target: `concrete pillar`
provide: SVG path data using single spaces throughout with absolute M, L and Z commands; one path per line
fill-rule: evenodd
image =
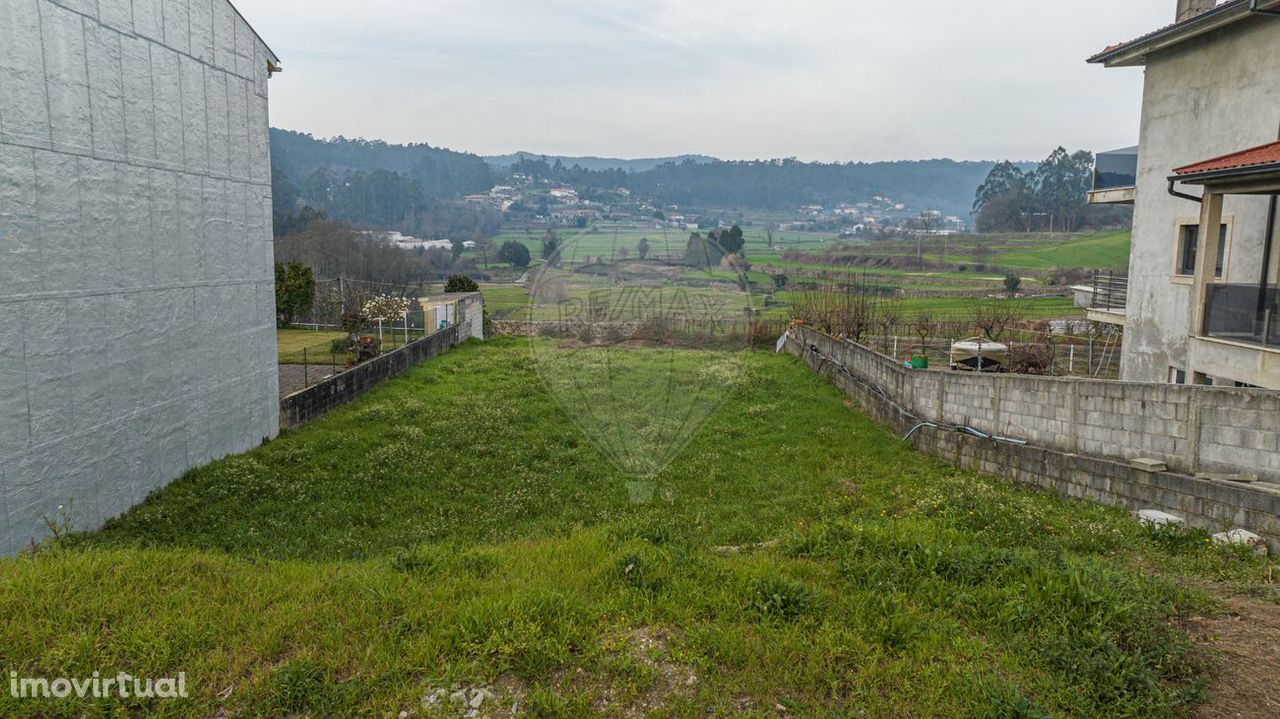
M 1223 195 L 1206 190 L 1202 200 L 1199 235 L 1199 246 L 1197 253 L 1195 275 L 1192 286 L 1191 299 L 1189 336 L 1194 337 L 1203 336 L 1205 328 L 1206 302 L 1208 286 L 1215 282 L 1215 274 L 1220 241 L 1223 206 Z M 1191 371 L 1202 371 L 1206 368 L 1187 368 Z
M 1194 475 L 1200 473 L 1201 447 L 1203 439 L 1203 405 L 1202 401 L 1203 391 L 1198 388 L 1193 388 L 1191 394 L 1188 411 L 1188 430 L 1187 434 L 1189 446 L 1189 455 L 1188 459 L 1189 473 Z
M 1211 10 L 1216 6 L 1217 0 L 1178 0 L 1177 5 L 1177 22 L 1182 22 Z

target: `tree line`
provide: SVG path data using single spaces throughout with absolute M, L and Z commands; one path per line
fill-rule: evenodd
M 1131 220 L 1131 210 L 1117 206 L 1092 206 L 1088 204 L 1088 193 L 1092 187 L 1094 155 L 1087 151 L 1068 152 L 1064 147 L 1059 147 L 1031 170 L 1008 161 L 995 164 L 975 193 L 973 208 L 978 232 L 1074 232 L 1082 229 L 1123 225 Z
M 877 196 L 886 196 L 903 203 L 961 214 L 967 210 L 973 191 L 992 167 L 992 162 L 962 162 L 945 159 L 923 161 L 826 163 L 804 162 L 794 159 L 739 161 L 698 161 L 668 162 L 643 172 L 628 172 L 618 169 L 595 170 L 527 158 L 511 166 L 513 172 L 574 187 L 586 199 L 600 199 L 616 188 L 624 188 L 661 206 L 704 207 L 731 209 L 785 210 L 804 205 L 833 206 L 843 202 L 868 201 Z

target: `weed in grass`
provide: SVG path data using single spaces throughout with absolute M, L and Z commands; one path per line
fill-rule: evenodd
M 1142 533 L 1145 540 L 1158 547 L 1173 554 L 1184 555 L 1201 551 L 1208 545 L 1212 543 L 1211 535 L 1206 530 L 1195 528 L 1185 528 L 1176 524 L 1171 523 L 1163 525 L 1142 524 Z
M 1052 719 L 1052 715 L 1022 693 L 1018 688 L 998 679 L 983 680 L 980 685 L 987 704 L 976 714 L 981 719 Z
M 927 628 L 920 618 L 913 616 L 909 610 L 893 597 L 885 594 L 877 594 L 869 597 L 865 611 L 867 615 L 864 619 L 868 626 L 870 636 L 883 647 L 892 652 L 900 652 L 909 648 L 927 632 Z
M 569 705 L 558 697 L 552 689 L 542 685 L 538 685 L 526 696 L 524 709 L 525 715 L 533 719 L 567 719 L 572 716 Z
M 434 545 L 421 545 L 415 548 L 398 550 L 392 561 L 392 567 L 398 571 L 410 574 L 429 576 L 439 573 L 449 562 L 448 551 L 445 547 Z
M 818 612 L 819 606 L 819 598 L 817 593 L 807 587 L 801 582 L 781 576 L 752 579 L 748 594 L 748 604 L 751 609 L 766 618 L 792 622 L 803 616 Z
M 332 712 L 338 697 L 327 673 L 320 665 L 308 659 L 295 659 L 276 668 L 271 674 L 267 684 L 267 705 L 271 713 L 280 716 L 311 712 L 322 716 Z
M 626 554 L 618 559 L 616 566 L 616 573 L 619 580 L 625 585 L 651 596 L 659 593 L 667 583 L 665 572 L 648 559 L 638 554 Z

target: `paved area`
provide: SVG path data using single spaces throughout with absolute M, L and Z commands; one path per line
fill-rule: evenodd
M 334 370 L 332 365 L 327 364 L 323 365 L 279 365 L 279 395 L 280 399 L 307 388 L 333 376 Z M 340 365 L 337 369 L 340 373 L 343 369 Z

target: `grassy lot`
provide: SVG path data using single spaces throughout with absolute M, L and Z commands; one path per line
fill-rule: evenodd
M 904 321 L 909 322 L 926 313 L 932 315 L 935 321 L 962 321 L 972 319 L 976 308 L 987 303 L 1009 301 L 1001 298 L 992 299 L 965 297 L 908 297 L 886 301 L 900 312 Z M 1019 317 L 1024 320 L 1035 320 L 1083 317 L 1083 311 L 1075 307 L 1072 298 L 1058 297 L 1015 299 Z M 780 304 L 765 310 L 764 316 L 775 319 L 791 318 L 791 304 L 796 301 L 798 293 L 790 291 L 776 293 L 774 300 Z
M 390 382 L 358 402 L 253 451 L 197 469 L 98 533 L 76 536 L 19 558 L 0 560 L 0 651 L 9 670 L 36 676 L 87 676 L 95 670 L 163 677 L 186 671 L 191 699 L 23 702 L 0 693 L 2 716 L 396 716 L 460 717 L 458 708 L 423 708 L 422 697 L 438 687 L 490 685 L 504 698 L 485 707 L 503 717 L 514 701 L 526 716 L 611 716 L 1146 717 L 1182 716 L 1201 695 L 1205 666 L 1178 622 L 1213 609 L 1212 588 L 1264 590 L 1265 560 L 1212 547 L 1203 536 L 1148 532 L 1117 511 L 1029 492 L 925 458 L 849 407 L 841 394 L 787 355 L 632 352 L 617 367 L 624 388 L 672 366 L 677 388 L 720 387 L 724 402 L 661 475 L 653 503 L 632 503 L 632 484 L 574 424 L 585 408 L 546 392 L 534 369 L 555 367 L 561 345 L 501 340 L 463 346 Z M 658 440 L 644 429 L 645 405 L 624 396 L 616 418 L 637 433 L 629 447 Z M 729 360 L 744 363 L 736 373 L 719 369 Z
M 1097 234 L 1066 242 L 1026 248 L 1014 249 L 998 253 L 991 257 L 990 262 L 1003 267 L 1048 270 L 1056 268 L 1075 268 L 1127 270 L 1131 245 L 1131 232 L 1126 231 Z
M 283 364 L 329 364 L 333 359 L 331 355 L 331 345 L 333 340 L 346 338 L 346 334 L 342 332 L 318 331 L 303 329 L 277 329 L 278 363 Z M 407 342 L 404 328 L 394 328 L 387 326 L 383 332 L 383 351 L 389 351 L 399 348 Z M 411 327 L 408 333 L 408 341 L 412 342 L 423 337 L 422 330 Z M 345 361 L 345 356 L 339 355 L 336 360 L 340 364 Z M 371 333 L 377 335 L 376 329 Z
M 651 249 L 650 258 L 679 257 L 683 255 L 691 231 L 672 228 L 657 228 L 601 224 L 581 229 L 555 229 L 564 246 L 566 258 L 577 258 L 602 256 L 612 259 L 616 258 L 618 248 L 625 248 L 631 259 L 638 256 L 637 246 L 642 238 L 649 240 Z M 759 226 L 743 228 L 747 252 L 764 256 L 779 253 L 786 248 L 820 249 L 824 243 L 835 242 L 836 233 L 810 232 L 775 232 L 773 249 L 768 247 L 764 228 Z M 522 230 L 504 232 L 493 238 L 492 243 L 496 249 L 505 241 L 512 240 L 526 244 L 534 258 L 541 258 L 541 239 L 546 230 L 530 229 L 528 233 Z
M 965 265 L 972 271 L 978 266 L 1036 271 L 1059 269 L 1127 269 L 1131 233 L 1127 231 L 1109 231 L 1071 234 L 1023 234 L 1007 233 L 924 238 L 921 246 L 924 260 L 958 266 Z M 835 245 L 842 253 L 864 258 L 897 259 L 907 268 L 916 262 L 918 248 L 915 240 L 899 240 L 845 246 Z M 834 247 L 801 248 L 809 252 L 821 252 Z
M 322 364 L 330 361 L 330 347 L 333 340 L 346 338 L 346 334 L 342 332 L 317 331 L 292 328 L 290 329 L 277 329 L 278 363 L 283 364 L 302 364 L 305 360 L 310 363 Z
M 484 297 L 485 307 L 491 317 L 499 318 L 510 316 L 518 317 L 522 311 L 527 310 L 529 299 L 527 286 L 518 285 L 482 284 L 481 289 Z

